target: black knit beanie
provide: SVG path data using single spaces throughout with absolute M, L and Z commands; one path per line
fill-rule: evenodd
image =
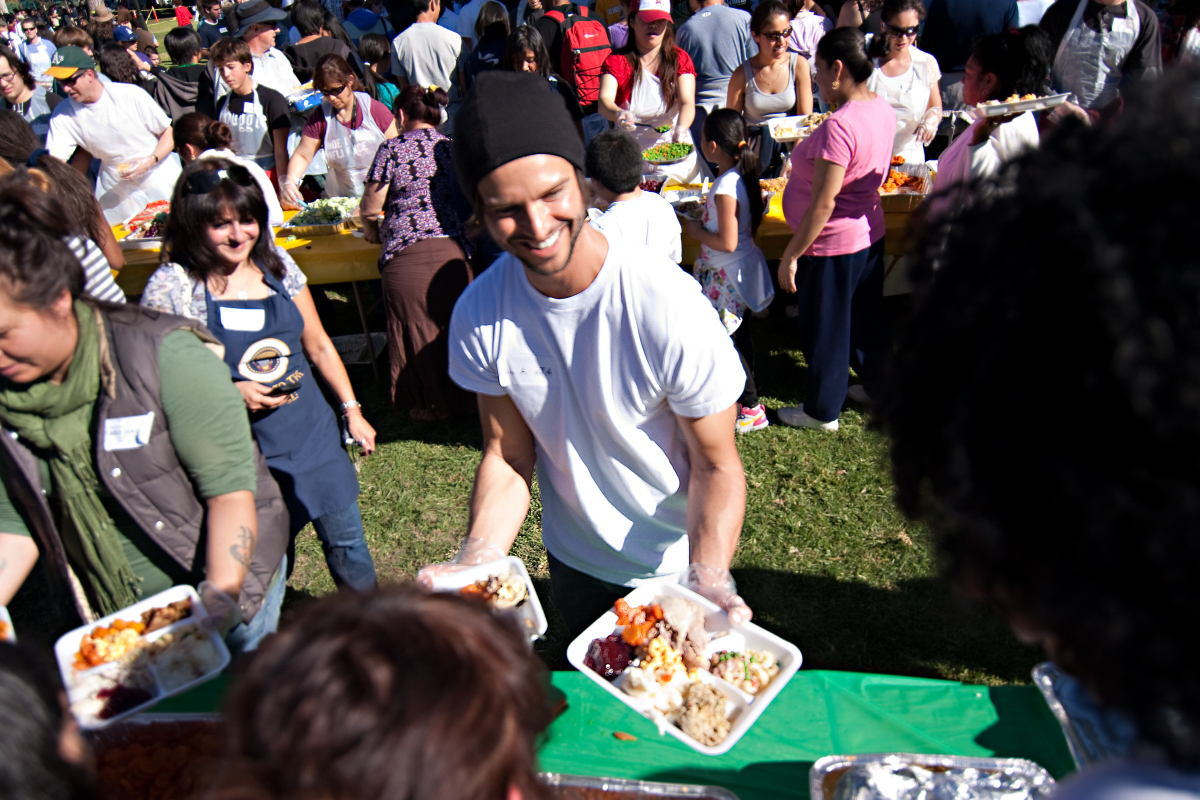
M 562 157 L 581 171 L 585 166 L 585 150 L 561 95 L 552 88 L 548 80 L 535 73 L 521 73 L 493 70 L 483 72 L 477 77 L 473 88 L 454 118 L 453 152 L 457 178 L 466 198 L 474 198 L 477 183 L 490 172 L 507 163 L 529 155 L 546 154 Z

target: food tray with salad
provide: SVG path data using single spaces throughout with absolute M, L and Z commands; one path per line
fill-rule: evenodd
M 986 101 L 976 106 L 976 116 L 986 118 L 1049 109 L 1064 104 L 1070 96 L 1069 92 L 1054 95 L 1038 96 L 1030 94 L 1022 96 L 1013 95 L 1004 101 Z
M 859 800 L 899 800 L 917 797 L 939 800 L 954 798 L 975 798 L 979 800 L 1047 800 L 1054 791 L 1055 781 L 1044 768 L 1029 760 L 898 753 L 853 755 L 830 755 L 817 760 L 809 771 L 809 788 L 811 800 L 832 800 L 844 798 Z
M 785 686 L 801 665 L 802 655 L 794 645 L 751 623 L 732 626 L 723 608 L 678 584 L 651 582 L 638 587 L 597 620 L 567 647 L 568 661 L 615 698 L 656 723 L 657 727 L 704 755 L 720 755 L 732 748 Z
M 121 249 L 156 249 L 161 247 L 170 206 L 170 200 L 158 200 L 150 203 L 123 223 L 125 234 L 120 240 Z
M 548 623 L 545 613 L 523 561 L 514 555 L 434 578 L 433 587 L 435 591 L 450 592 L 480 599 L 495 611 L 514 613 L 521 622 L 531 641 L 540 638 L 548 630 Z
M 642 152 L 643 159 L 652 165 L 666 165 L 681 162 L 690 156 L 694 150 L 694 145 L 687 143 L 661 143 L 648 148 Z
M 166 697 L 180 693 L 216 676 L 230 663 L 230 653 L 220 635 L 199 625 L 205 611 L 194 588 L 178 585 L 94 622 L 70 631 L 57 640 L 54 650 L 72 713 L 84 729 L 100 728 L 148 707 Z
M 284 223 L 281 229 L 282 235 L 309 236 L 331 235 L 339 233 L 353 227 L 353 219 L 357 217 L 360 199 L 355 197 L 336 197 L 316 200 Z

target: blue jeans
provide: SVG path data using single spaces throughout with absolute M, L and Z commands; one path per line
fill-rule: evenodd
M 224 638 L 232 655 L 255 650 L 264 638 L 277 630 L 286 589 L 287 557 L 285 554 L 281 563 L 270 583 L 262 604 L 257 613 L 250 622 L 239 622 Z
M 359 591 L 368 591 L 376 586 L 377 580 L 372 558 L 364 538 L 362 521 L 358 503 L 356 501 L 345 509 L 325 514 L 311 521 L 321 543 L 331 575 L 339 588 L 346 586 Z

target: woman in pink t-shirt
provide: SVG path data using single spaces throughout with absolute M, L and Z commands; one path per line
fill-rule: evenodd
M 808 366 L 808 392 L 803 406 L 780 408 L 779 419 L 792 426 L 837 430 L 839 413 L 848 393 L 848 367 L 852 366 L 868 386 L 875 384 L 890 353 L 891 340 L 882 304 L 884 217 L 878 191 L 889 171 L 895 128 L 895 113 L 885 99 L 868 90 L 866 83 L 873 70 L 864 35 L 856 28 L 838 28 L 822 37 L 815 56 L 816 81 L 822 95 L 836 110 L 809 138 L 795 147 L 790 158 L 791 174 L 782 200 L 785 216 L 794 233 L 783 254 L 777 275 L 784 291 L 798 293 L 802 347 Z M 850 398 L 866 403 L 866 390 L 855 386 Z M 803 255 L 806 266 L 797 281 L 798 263 Z

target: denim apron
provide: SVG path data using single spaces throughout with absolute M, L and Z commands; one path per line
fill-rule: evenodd
M 254 436 L 287 501 L 293 535 L 307 522 L 328 513 L 344 510 L 358 500 L 359 486 L 354 468 L 341 445 L 335 415 L 311 377 L 311 370 L 302 348 L 303 318 L 279 279 L 264 271 L 264 282 L 277 294 L 256 300 L 215 300 L 205 286 L 209 330 L 221 341 L 234 381 L 251 380 L 268 387 L 299 386 L 282 405 L 270 410 L 249 413 Z

